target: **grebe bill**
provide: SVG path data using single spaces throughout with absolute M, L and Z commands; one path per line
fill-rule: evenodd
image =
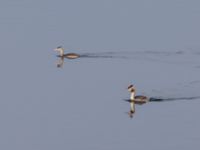
M 55 49 L 54 50 L 59 52 L 59 57 L 69 58 L 70 59 L 74 59 L 80 57 L 80 55 L 75 53 L 70 53 L 64 54 L 64 48 L 61 46 L 60 46 Z

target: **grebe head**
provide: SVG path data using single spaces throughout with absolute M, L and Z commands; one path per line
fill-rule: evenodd
M 64 54 L 64 48 L 61 46 L 59 46 L 55 49 L 54 50 L 59 52 L 59 56 L 63 56 Z
M 135 89 L 133 85 L 132 84 L 128 86 L 128 91 L 131 92 L 135 92 Z

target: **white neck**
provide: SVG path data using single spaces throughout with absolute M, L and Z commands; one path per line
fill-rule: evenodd
M 60 48 L 62 49 L 59 49 L 60 56 L 63 56 L 64 54 L 64 49 Z
M 130 100 L 134 100 L 135 96 L 135 94 L 136 93 L 132 92 L 131 91 Z

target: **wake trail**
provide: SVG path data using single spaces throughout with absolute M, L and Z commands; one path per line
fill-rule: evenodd
M 152 97 L 148 100 L 151 102 L 158 102 L 171 101 L 184 100 L 195 100 L 199 99 L 200 101 L 200 96 L 195 96 L 191 97 L 183 97 L 169 98 L 154 98 Z

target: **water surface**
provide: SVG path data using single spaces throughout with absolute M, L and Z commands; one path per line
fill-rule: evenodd
M 200 83 L 199 26 L 199 1 L 175 1 L 170 0 L 166 2 L 148 1 L 136 1 L 132 2 L 126 1 L 113 0 L 93 1 L 88 0 L 82 1 L 33 1 L 21 1 L 9 1 L 1 2 L 0 9 L 1 54 L 0 59 L 1 76 L 0 115 L 1 120 L 0 135 L 0 148 L 6 150 L 26 150 L 83 149 L 102 149 L 107 150 L 114 149 L 118 150 L 124 149 L 169 149 L 198 150 L 200 146 L 199 142 L 200 138 L 199 128 L 200 124 L 199 115 L 199 107 L 200 103 L 199 94 Z M 169 100 L 162 102 L 150 102 L 144 105 L 136 106 L 136 112 L 132 119 L 127 115 L 130 105 L 123 100 L 130 98 L 126 87 L 130 84 L 134 84 L 137 88 L 137 94 L 142 94 L 152 97 L 161 97 Z M 65 59 L 62 67 L 57 68 L 58 56 L 52 49 L 62 44 L 68 51 L 83 54 L 81 58 L 73 60 Z

